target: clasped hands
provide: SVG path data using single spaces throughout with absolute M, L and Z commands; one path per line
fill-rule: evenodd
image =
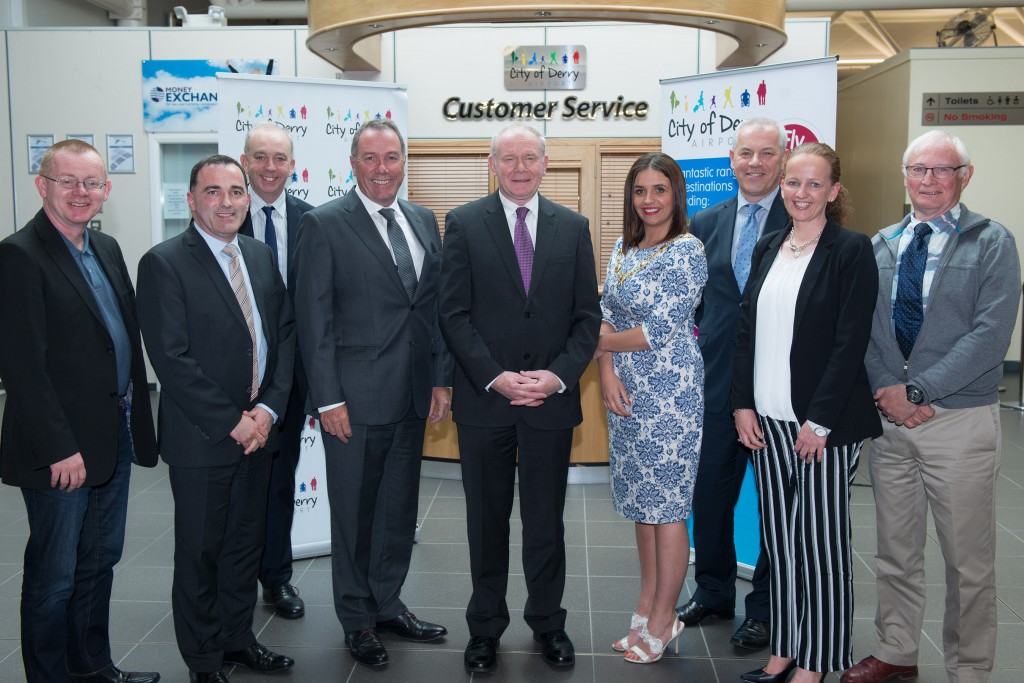
M 561 383 L 555 374 L 547 370 L 530 370 L 517 373 L 509 371 L 502 372 L 491 384 L 492 389 L 509 399 L 510 405 L 517 406 L 536 407 L 541 405 L 547 397 L 561 389 Z
M 877 408 L 889 422 L 912 429 L 934 417 L 936 410 L 930 405 L 923 405 L 919 406 L 907 400 L 906 385 L 902 384 L 897 384 L 879 389 L 874 396 Z
M 273 424 L 273 419 L 269 412 L 260 406 L 256 406 L 252 410 L 244 411 L 238 425 L 229 433 L 238 445 L 243 446 L 245 455 L 250 454 L 256 450 L 265 446 Z

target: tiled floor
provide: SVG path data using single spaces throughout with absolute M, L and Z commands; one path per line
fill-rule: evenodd
M 727 639 L 743 617 L 688 629 L 681 635 L 678 655 L 671 653 L 661 663 L 644 668 L 626 663 L 607 646 L 625 632 L 639 580 L 631 525 L 613 513 L 607 484 L 570 485 L 565 513 L 569 571 L 564 602 L 569 614 L 567 628 L 577 647 L 577 665 L 570 671 L 553 671 L 542 662 L 518 609 L 501 643 L 498 672 L 471 677 L 488 681 L 693 681 L 699 683 L 738 680 L 738 675 L 762 665 L 765 654 L 736 652 Z M 296 561 L 294 579 L 306 602 L 307 616 L 297 621 L 281 620 L 263 603 L 256 607 L 256 632 L 262 643 L 296 658 L 296 667 L 275 680 L 326 681 L 469 681 L 461 660 L 468 635 L 463 613 L 470 591 L 463 494 L 460 481 L 422 478 L 419 506 L 423 527 L 402 597 L 420 617 L 447 625 L 450 636 L 436 643 L 412 644 L 389 635 L 383 637 L 393 660 L 387 667 L 373 670 L 354 664 L 343 647 L 343 635 L 332 606 L 329 558 Z M 134 469 L 125 552 L 115 578 L 111 633 L 115 660 L 123 669 L 158 669 L 169 683 L 188 680 L 175 644 L 169 603 L 173 544 L 171 496 L 165 466 L 150 470 Z M 1024 680 L 1024 490 L 1024 413 L 1003 409 L 1004 450 L 998 490 L 998 566 L 999 632 L 994 683 L 1017 683 Z M 19 602 L 22 552 L 28 531 L 19 490 L 0 485 L 0 683 L 23 680 L 19 635 Z M 855 659 L 868 654 L 873 643 L 874 584 L 873 579 L 874 507 L 864 468 L 853 493 L 856 596 Z M 942 564 L 933 536 L 927 549 L 928 608 L 922 641 L 921 682 L 945 682 L 941 653 Z M 525 602 L 521 565 L 514 551 L 508 603 L 512 608 Z M 253 680 L 258 677 L 243 669 L 228 671 L 232 680 Z M 513 542 L 518 541 L 517 510 L 513 514 Z M 1006 381 L 1015 397 L 1016 378 Z M 688 579 L 684 594 L 694 590 Z

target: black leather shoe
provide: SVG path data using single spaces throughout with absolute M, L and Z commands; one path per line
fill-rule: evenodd
M 575 663 L 573 643 L 564 630 L 559 629 L 539 634 L 534 634 L 534 640 L 542 644 L 542 655 L 549 664 L 556 667 L 572 667 Z
M 760 621 L 748 617 L 730 639 L 730 643 L 737 647 L 752 650 L 759 650 L 768 646 L 770 633 L 768 622 Z
M 388 653 L 373 629 L 364 629 L 356 631 L 349 631 L 345 633 L 345 640 L 353 659 L 360 663 L 371 666 L 378 666 L 387 664 L 389 660 Z
M 257 672 L 273 673 L 285 670 L 293 666 L 295 662 L 292 658 L 275 653 L 257 642 L 255 642 L 244 650 L 232 652 L 224 652 L 223 664 L 240 665 Z
M 752 683 L 785 683 L 796 666 L 796 661 L 792 659 L 782 671 L 776 674 L 770 674 L 761 669 L 755 670 L 741 675 L 739 679 Z
M 411 612 L 407 611 L 391 619 L 377 622 L 376 631 L 393 633 L 403 638 L 414 641 L 430 641 L 447 635 L 447 629 L 440 625 L 420 620 Z
M 304 616 L 304 603 L 295 587 L 286 582 L 264 590 L 263 595 L 264 601 L 274 604 L 276 614 L 287 619 L 297 619 Z
M 492 672 L 496 668 L 497 660 L 496 652 L 499 644 L 498 639 L 487 636 L 473 636 L 467 645 L 464 656 L 465 667 L 468 672 L 477 673 Z
M 190 671 L 189 674 L 189 679 L 190 683 L 228 683 L 229 680 L 225 674 L 221 671 L 206 673 L 202 673 Z
M 112 664 L 111 665 L 95 673 L 86 675 L 72 675 L 72 679 L 77 683 L 155 683 L 160 680 L 160 674 L 156 672 L 130 672 L 122 671 Z
M 677 609 L 677 616 L 686 626 L 694 626 L 698 624 L 707 617 L 712 616 L 724 619 L 730 619 L 734 618 L 735 614 L 733 610 L 716 610 L 707 608 L 693 600 L 689 600 L 683 607 Z

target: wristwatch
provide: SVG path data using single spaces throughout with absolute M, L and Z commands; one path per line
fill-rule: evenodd
M 907 400 L 916 405 L 921 405 L 924 401 L 925 397 L 923 391 L 919 388 L 913 385 L 908 384 L 906 387 Z
M 811 421 L 808 421 L 808 426 L 810 426 L 814 434 L 819 437 L 825 437 L 829 435 L 831 431 L 831 429 L 815 423 Z

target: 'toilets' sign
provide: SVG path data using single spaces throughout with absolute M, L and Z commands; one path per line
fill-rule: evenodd
M 587 59 L 585 47 L 576 45 L 521 45 L 506 47 L 504 53 L 504 85 L 507 90 L 583 90 L 586 85 Z

